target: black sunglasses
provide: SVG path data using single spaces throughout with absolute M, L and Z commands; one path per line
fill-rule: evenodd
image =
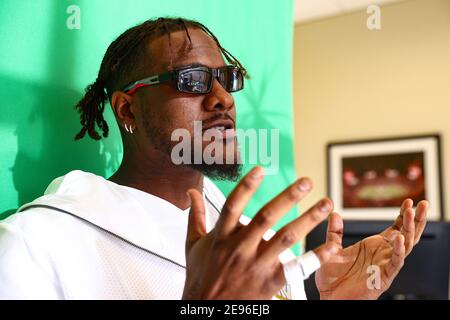
M 213 81 L 216 78 L 226 91 L 231 92 L 235 92 L 243 89 L 244 79 L 241 69 L 238 67 L 229 65 L 218 68 L 210 68 L 203 66 L 188 66 L 169 72 L 149 77 L 132 83 L 126 86 L 122 91 L 128 94 L 132 94 L 139 88 L 154 85 L 172 80 L 176 80 L 176 89 L 181 92 L 197 94 L 205 94 L 211 92 Z

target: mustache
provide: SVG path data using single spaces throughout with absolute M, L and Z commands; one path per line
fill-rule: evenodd
M 224 120 L 231 120 L 233 123 L 234 127 L 236 127 L 236 120 L 228 113 L 218 113 L 211 117 L 202 121 L 203 126 L 205 127 L 217 121 Z

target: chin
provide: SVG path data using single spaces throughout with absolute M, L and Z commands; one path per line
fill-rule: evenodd
M 194 165 L 194 168 L 199 171 L 206 176 L 214 180 L 227 181 L 237 181 L 241 178 L 242 166 L 241 164 L 236 163 L 234 164 L 213 164 L 209 165 L 205 164 L 198 165 Z

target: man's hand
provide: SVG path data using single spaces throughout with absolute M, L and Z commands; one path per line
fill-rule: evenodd
M 298 218 L 281 229 L 268 241 L 263 240 L 263 235 L 288 211 L 310 191 L 313 182 L 306 178 L 299 179 L 263 207 L 247 226 L 240 224 L 239 219 L 247 204 L 259 186 L 263 178 L 263 169 L 255 166 L 241 181 L 228 197 L 222 210 L 221 215 L 214 229 L 206 234 L 205 221 L 205 209 L 202 195 L 198 191 L 192 190 L 187 191 L 191 198 L 191 208 L 189 216 L 186 250 L 187 269 L 185 286 L 183 294 L 183 299 L 271 299 L 282 287 L 286 283 L 279 259 L 280 253 L 289 248 L 305 236 L 315 227 L 328 216 L 332 209 L 332 202 L 328 199 L 323 199 Z M 337 250 L 337 244 L 329 243 L 314 250 L 323 264 Z
M 326 243 L 336 243 L 340 249 L 333 257 L 316 272 L 316 284 L 322 299 L 376 299 L 389 288 L 392 282 L 404 264 L 404 260 L 418 242 L 425 228 L 428 203 L 424 201 L 419 202 L 414 215 L 412 199 L 406 199 L 402 204 L 400 213 L 393 225 L 379 234 L 366 238 L 359 242 L 346 248 L 342 248 L 343 222 L 340 216 L 336 213 L 332 213 L 329 218 Z M 374 266 L 379 273 L 380 279 L 378 288 L 376 283 L 368 284 L 370 266 Z

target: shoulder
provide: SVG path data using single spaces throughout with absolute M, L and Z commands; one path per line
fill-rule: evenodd
M 5 246 L 5 242 L 14 242 L 27 240 L 32 245 L 46 242 L 53 238 L 56 234 L 60 234 L 61 237 L 64 237 L 63 230 L 67 230 L 67 226 L 72 226 L 74 222 L 74 218 L 51 209 L 40 207 L 32 207 L 22 212 L 18 212 L 10 216 L 6 219 L 0 222 L 0 247 Z
M 41 246 L 45 248 L 58 247 L 64 242 L 74 241 L 74 239 L 82 240 L 89 232 L 92 228 L 88 225 L 77 215 L 72 213 L 78 210 L 65 210 L 69 202 L 65 199 L 60 197 L 55 199 L 50 195 L 45 199 L 39 198 L 32 202 L 21 207 L 19 211 L 0 222 L 0 247 L 5 247 L 5 241 L 12 241 L 16 242 L 24 241 L 31 247 Z M 77 204 L 74 200 L 73 208 L 77 209 Z M 79 211 L 83 209 L 80 203 Z
M 105 184 L 106 180 L 101 176 L 99 176 L 93 173 L 87 172 L 80 170 L 73 170 L 64 175 L 57 178 L 52 181 L 44 192 L 44 196 L 51 194 L 57 195 L 58 194 L 64 194 L 71 193 L 75 190 L 83 189 L 84 190 L 91 186 L 95 188 L 98 184 Z

